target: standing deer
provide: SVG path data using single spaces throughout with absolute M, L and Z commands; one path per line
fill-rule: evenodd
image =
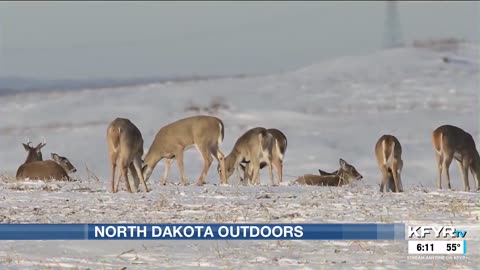
M 273 137 L 273 142 L 271 151 L 272 157 L 272 164 L 275 168 L 277 172 L 279 184 L 282 183 L 283 173 L 283 161 L 284 157 L 287 147 L 287 138 L 280 130 L 271 128 L 267 130 Z M 244 176 L 242 181 L 251 177 L 252 173 L 252 168 L 249 163 L 240 163 L 240 168 L 244 171 Z M 260 163 L 260 170 L 264 168 L 268 164 L 265 162 Z
M 332 173 L 327 173 L 323 171 L 326 174 L 319 175 L 307 174 L 299 177 L 293 182 L 296 184 L 306 185 L 327 186 L 341 186 L 345 185 L 350 184 L 356 180 L 361 180 L 363 177 L 356 169 L 355 167 L 349 164 L 345 161 L 343 159 L 339 159 L 340 169 Z
M 249 130 L 238 138 L 231 152 L 225 158 L 225 171 L 227 179 L 232 175 L 235 170 L 237 170 L 241 163 L 248 163 L 248 168 L 244 169 L 248 174 L 248 181 L 254 184 L 259 184 L 259 171 L 262 164 L 266 164 L 268 166 L 270 179 L 272 185 L 274 185 L 272 167 L 272 146 L 274 142 L 273 135 L 264 128 L 262 127 L 257 127 Z M 220 174 L 224 172 L 221 168 L 217 168 Z
M 111 184 L 112 192 L 114 193 L 118 192 L 121 176 L 125 181 L 128 192 L 132 192 L 132 188 L 129 182 L 128 175 L 129 170 L 133 177 L 133 192 L 137 191 L 140 184 L 138 180 L 143 184 L 146 192 L 149 192 L 148 188 L 143 177 L 141 169 L 142 163 L 141 159 L 143 154 L 143 139 L 140 131 L 129 119 L 121 118 L 115 118 L 109 125 L 107 129 L 107 136 L 108 150 L 111 163 Z M 120 166 L 120 174 L 116 183 L 115 182 L 115 170 L 118 163 Z
M 28 153 L 25 162 L 17 169 L 16 178 L 18 180 L 27 179 L 25 178 L 34 179 L 47 180 L 51 179 L 62 180 L 70 180 L 68 173 L 72 173 L 76 172 L 76 169 L 66 157 L 59 156 L 59 154 L 51 153 L 52 160 L 43 161 L 41 150 L 47 143 L 40 143 L 35 147 L 31 147 L 30 142 L 26 144 L 21 143 Z
M 469 169 L 474 179 L 476 178 L 477 190 L 480 190 L 480 158 L 473 138 L 469 133 L 458 127 L 450 125 L 443 125 L 434 130 L 432 134 L 432 141 L 435 152 L 437 162 L 438 174 L 438 188 L 442 190 L 442 170 L 445 169 L 448 189 L 451 189 L 449 170 L 449 167 L 453 159 L 455 159 L 462 175 L 464 184 L 464 191 L 470 191 L 468 176 Z
M 224 156 L 219 147 L 224 138 L 224 125 L 222 121 L 216 117 L 200 115 L 186 118 L 178 120 L 163 127 L 158 131 L 147 154 L 144 159 L 144 166 L 142 170 L 144 179 L 148 180 L 151 175 L 154 168 L 161 159 L 166 158 L 165 167 L 162 184 L 166 186 L 168 173 L 173 158 L 177 159 L 181 180 L 181 184 L 186 185 L 184 171 L 183 154 L 187 147 L 194 145 L 203 157 L 204 163 L 202 172 L 196 184 L 200 186 L 205 183 L 205 179 L 212 162 L 212 155 L 216 158 L 221 168 L 224 168 Z M 221 172 L 221 183 L 227 183 L 225 174 Z
M 375 146 L 375 154 L 377 161 L 378 166 L 382 174 L 382 178 L 380 186 L 380 192 L 384 192 L 385 185 L 387 185 L 387 191 L 391 190 L 393 192 L 403 192 L 403 189 L 401 179 L 401 172 L 403 168 L 402 152 L 402 148 L 400 142 L 395 136 L 391 135 L 384 135 L 380 137 Z

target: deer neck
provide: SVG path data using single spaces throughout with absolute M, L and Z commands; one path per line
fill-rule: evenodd
M 347 180 L 345 172 L 343 170 L 339 170 L 336 176 L 337 176 L 338 182 L 339 187 L 340 185 L 347 184 L 348 182 L 348 180 Z
M 29 153 L 24 163 L 28 163 L 36 161 L 41 161 L 43 160 L 41 156 L 37 156 L 37 155 L 33 153 Z

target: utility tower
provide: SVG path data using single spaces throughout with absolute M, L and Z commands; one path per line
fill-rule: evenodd
M 403 41 L 397 7 L 397 1 L 386 1 L 386 20 L 385 27 L 384 48 L 392 48 L 404 46 Z

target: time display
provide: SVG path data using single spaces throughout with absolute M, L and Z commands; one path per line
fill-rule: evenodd
M 421 244 L 423 243 L 418 243 L 417 246 L 417 251 L 434 251 L 434 245 L 433 243 L 429 243 Z
M 453 241 L 408 241 L 408 254 L 442 254 L 446 255 L 451 254 L 466 254 L 466 240 L 460 241 L 451 240 Z

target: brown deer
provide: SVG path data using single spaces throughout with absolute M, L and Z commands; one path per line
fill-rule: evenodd
M 178 120 L 163 127 L 158 131 L 144 159 L 143 175 L 144 179 L 148 180 L 158 162 L 165 157 L 166 161 L 162 184 L 166 186 L 168 173 L 173 158 L 177 159 L 182 185 L 186 185 L 184 171 L 183 154 L 187 147 L 194 145 L 203 157 L 204 163 L 202 172 L 196 184 L 200 186 L 204 184 L 206 176 L 213 160 L 212 155 L 217 159 L 220 167 L 224 168 L 224 156 L 219 147 L 224 138 L 224 123 L 218 118 L 210 116 L 199 115 Z M 221 172 L 221 183 L 227 183 L 225 174 Z
M 282 183 L 283 173 L 283 161 L 284 157 L 287 147 L 287 138 L 280 130 L 271 128 L 267 130 L 273 137 L 273 142 L 271 151 L 272 157 L 272 166 L 276 169 L 278 177 L 279 184 Z M 244 173 L 244 177 L 241 181 L 247 180 L 252 174 L 251 166 L 248 165 L 251 163 L 240 163 L 240 167 Z M 267 166 L 267 162 L 262 162 L 260 165 L 260 170 Z
M 333 174 L 318 175 L 308 174 L 299 177 L 293 182 L 296 184 L 305 185 L 328 186 L 341 186 L 349 184 L 357 180 L 361 180 L 363 177 L 356 169 L 355 167 L 349 164 L 345 161 L 343 159 L 339 159 L 340 168 Z
M 443 125 L 434 130 L 432 134 L 432 141 L 435 152 L 437 162 L 438 174 L 438 188 L 442 190 L 442 171 L 444 168 L 446 175 L 448 189 L 451 189 L 449 170 L 449 166 L 454 158 L 456 160 L 463 178 L 464 186 L 464 191 L 470 191 L 468 176 L 468 170 L 472 175 L 474 179 L 476 179 L 477 190 L 480 190 L 480 159 L 473 137 L 466 131 L 458 127 L 450 125 Z
M 227 180 L 241 165 L 241 163 L 247 163 L 249 168 L 245 168 L 245 172 L 248 172 L 248 177 L 249 183 L 255 184 L 259 184 L 259 171 L 262 164 L 268 165 L 270 180 L 272 185 L 274 185 L 272 167 L 272 146 L 274 142 L 273 135 L 266 129 L 262 127 L 256 127 L 247 131 L 238 138 L 232 150 L 225 158 L 225 169 Z M 220 172 L 224 172 L 219 168 L 216 169 Z
M 31 147 L 30 142 L 26 144 L 21 143 L 28 153 L 25 162 L 17 169 L 16 178 L 18 180 L 26 179 L 27 178 L 31 179 L 48 180 L 52 179 L 61 180 L 71 180 L 67 174 L 76 172 L 76 169 L 67 158 L 54 153 L 51 153 L 52 160 L 43 161 L 41 150 L 47 143 L 40 143 L 35 147 Z
M 374 149 L 377 162 L 379 168 L 382 174 L 382 178 L 380 186 L 380 192 L 384 192 L 385 184 L 387 187 L 387 191 L 391 190 L 393 192 L 403 192 L 401 177 L 401 172 L 403 168 L 402 152 L 402 148 L 400 142 L 395 136 L 391 135 L 384 135 L 379 138 L 376 144 Z
M 141 170 L 142 163 L 141 159 L 143 155 L 143 139 L 140 131 L 129 119 L 121 118 L 115 118 L 109 125 L 107 129 L 107 136 L 108 150 L 111 163 L 111 188 L 113 193 L 118 192 L 121 176 L 125 180 L 125 184 L 129 192 L 137 192 L 140 182 L 144 187 L 146 192 L 149 192 L 148 188 L 146 184 Z M 116 183 L 115 182 L 115 174 L 117 163 L 120 167 L 120 174 Z M 128 178 L 128 172 L 129 170 L 133 177 L 133 190 Z

